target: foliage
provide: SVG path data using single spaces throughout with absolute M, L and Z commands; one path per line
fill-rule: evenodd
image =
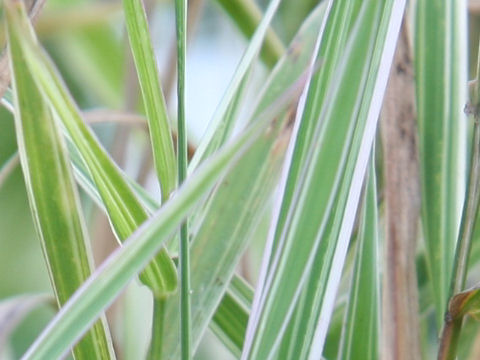
M 467 10 L 474 20 L 477 11 L 464 0 L 416 0 L 408 8 L 406 0 L 324 0 L 319 2 L 219 0 L 213 6 L 200 0 L 153 1 L 126 0 L 107 3 L 90 0 L 3 0 L 0 4 L 0 42 L 8 44 L 0 56 L 0 126 L 0 211 L 2 280 L 0 284 L 0 338 L 1 358 L 52 359 L 71 353 L 75 359 L 151 358 L 331 359 L 424 358 L 478 358 L 476 342 L 479 290 L 473 270 L 480 262 L 477 224 L 479 196 L 479 79 L 472 82 L 467 106 L 467 37 L 477 38 L 479 29 L 467 26 Z M 221 36 L 247 45 L 228 79 L 205 131 L 195 132 L 207 108 L 202 99 L 214 88 L 214 81 L 202 80 L 199 93 L 192 94 L 196 51 L 223 65 L 221 52 L 211 54 L 209 41 Z M 172 19 L 171 40 L 165 35 L 165 19 Z M 55 299 L 56 314 L 52 315 L 48 279 Z M 176 95 L 171 95 L 173 77 L 177 85 Z

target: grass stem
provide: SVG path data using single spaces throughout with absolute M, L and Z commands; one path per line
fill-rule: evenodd
M 153 297 L 153 307 L 152 330 L 152 336 L 148 353 L 147 360 L 158 360 L 161 356 L 162 349 L 163 343 L 163 333 L 165 309 L 165 299 L 161 298 Z
M 187 33 L 186 29 L 187 19 L 187 0 L 176 0 L 175 4 L 176 20 L 177 48 L 177 96 L 178 102 L 177 117 L 177 134 L 178 174 L 179 186 L 185 179 L 187 174 L 188 156 L 188 146 L 186 130 L 185 109 L 185 83 L 186 71 L 185 67 L 186 59 L 186 40 Z M 190 319 L 191 315 L 190 296 L 190 279 L 189 256 L 188 223 L 186 219 L 180 230 L 179 262 L 180 272 L 180 304 L 181 322 L 180 326 L 181 338 L 181 359 L 186 360 L 191 359 L 191 342 Z
M 454 264 L 450 292 L 450 298 L 454 295 L 462 290 L 464 286 L 468 267 L 468 256 L 470 252 L 473 232 L 480 199 L 480 127 L 478 115 L 475 115 L 475 119 L 472 149 L 471 164 L 470 173 L 465 202 L 462 217 L 461 225 L 455 253 Z
M 476 219 L 480 201 L 480 100 L 479 96 L 480 54 L 479 54 L 477 65 L 477 74 L 476 79 L 473 83 L 474 87 L 473 91 L 471 91 L 469 103 L 466 107 L 467 114 L 473 115 L 474 123 L 470 169 L 469 177 L 458 239 L 456 247 L 450 289 L 449 299 L 464 289 L 468 268 L 468 262 Z M 455 359 L 459 336 L 462 328 L 463 316 L 454 319 L 450 319 L 451 315 L 447 304 L 447 309 L 444 326 L 442 332 L 439 350 L 438 359 L 445 360 Z

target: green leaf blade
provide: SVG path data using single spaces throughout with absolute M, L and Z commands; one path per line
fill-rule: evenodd
M 216 311 L 210 326 L 213 331 L 225 345 L 235 356 L 240 357 L 248 321 L 250 307 L 253 299 L 253 289 L 244 282 L 244 280 L 238 277 L 234 277 L 231 282 L 231 287 L 225 293 L 223 298 Z
M 415 41 L 416 67 L 416 86 L 418 115 L 419 145 L 423 199 L 422 204 L 422 220 L 427 252 L 427 262 L 435 296 L 438 327 L 442 323 L 448 300 L 454 251 L 460 220 L 466 180 L 466 151 L 467 137 L 466 130 L 467 120 L 463 110 L 466 103 L 467 70 L 466 37 L 466 4 L 462 1 L 428 1 L 422 0 L 417 2 L 416 33 Z
M 298 93 L 305 83 L 305 74 L 311 59 L 317 33 L 324 15 L 324 7 L 320 6 L 305 22 L 289 50 L 277 64 L 265 86 L 250 122 L 254 124 L 267 120 L 274 122 L 267 134 L 260 137 L 230 173 L 226 175 L 222 182 L 211 196 L 203 211 L 192 217 L 191 265 L 194 270 L 192 274 L 192 292 L 193 345 L 195 349 L 213 316 L 217 331 L 222 326 L 222 336 L 235 353 L 239 352 L 241 334 L 245 331 L 241 324 L 230 328 L 222 316 L 228 317 L 226 313 L 214 316 L 215 310 L 220 301 L 229 301 L 222 298 L 242 253 L 256 229 L 259 220 L 263 215 L 267 205 L 273 196 L 292 129 L 292 120 L 295 115 L 295 105 L 298 100 Z M 174 359 L 179 358 L 178 331 L 173 324 L 178 324 L 178 313 L 175 312 L 178 296 L 174 295 L 167 302 L 167 323 L 168 329 L 166 345 L 163 353 L 165 358 Z M 240 307 L 221 307 L 236 311 Z M 217 220 L 220 213 L 222 221 Z
M 18 12 L 25 14 L 24 9 L 13 3 L 7 3 L 6 7 L 9 44 L 9 53 L 11 58 L 15 98 L 15 122 L 20 155 L 35 225 L 39 235 L 48 266 L 51 279 L 58 304 L 62 306 L 89 276 L 93 269 L 92 257 L 79 205 L 79 201 L 65 148 L 56 123 L 33 80 L 32 75 L 25 63 L 25 59 L 20 44 L 21 40 L 13 23 Z M 87 359 L 92 357 L 115 358 L 105 320 L 101 319 L 86 336 L 72 351 L 77 359 Z
M 190 165 L 191 170 L 222 146 L 228 140 L 236 122 L 236 118 L 238 107 L 248 82 L 248 76 L 252 69 L 255 60 L 267 33 L 268 27 L 274 16 L 281 1 L 275 0 L 269 3 L 265 15 L 259 23 L 246 50 L 220 103 L 197 149 Z
M 69 136 L 81 155 L 102 198 L 117 237 L 122 241 L 131 235 L 147 218 L 147 214 L 128 183 L 124 179 L 120 170 L 108 155 L 91 130 L 86 126 L 76 105 L 58 75 L 53 65 L 46 54 L 42 51 L 30 29 L 30 25 L 26 17 L 17 19 L 17 28 L 22 37 L 21 47 L 25 55 L 25 60 L 31 72 L 35 75 L 34 79 L 45 100 L 49 104 L 63 124 Z M 161 249 L 154 262 L 150 264 L 140 276 L 142 281 L 158 296 L 168 295 L 176 290 L 177 284 L 176 268 L 165 249 Z
M 253 290 L 243 284 L 234 277 L 229 285 L 229 290 L 223 297 L 210 326 L 218 337 L 226 344 L 233 353 L 240 353 L 243 342 L 243 337 L 240 343 L 240 338 L 245 332 L 248 320 L 248 311 L 243 309 L 249 309 L 253 295 Z M 94 202 L 105 212 L 106 212 L 103 202 L 95 187 L 94 183 L 74 145 L 70 143 L 71 157 L 71 161 L 75 171 L 75 176 L 78 183 L 87 193 Z M 160 205 L 136 183 L 129 179 L 125 179 L 131 184 L 138 198 L 142 201 L 142 204 L 148 211 L 150 215 L 160 208 Z M 231 313 L 235 314 L 235 318 L 240 317 L 245 321 L 232 323 L 226 320 L 231 318 Z M 13 108 L 8 101 L 7 103 L 13 112 Z M 12 156 L 18 157 L 18 152 Z
M 141 0 L 124 0 L 123 2 L 125 13 L 126 24 L 131 46 L 132 52 L 136 67 L 148 121 L 155 166 L 160 183 L 163 201 L 167 200 L 170 194 L 176 188 L 176 163 L 170 126 L 168 120 L 167 110 L 161 87 L 154 53 L 150 37 L 145 11 Z
M 372 157 L 364 201 L 364 208 L 360 228 L 360 232 L 357 242 L 356 259 L 353 272 L 353 277 L 344 327 L 341 359 L 379 359 L 379 314 L 378 310 L 381 306 L 380 297 L 380 289 L 378 245 L 378 216 L 375 171 Z
M 268 122 L 264 121 L 250 127 L 234 142 L 218 153 L 198 170 L 195 176 L 191 176 L 178 191 L 175 197 L 171 199 L 151 218 L 136 231 L 128 241 L 103 263 L 102 267 L 82 286 L 72 298 L 61 310 L 23 357 L 25 359 L 44 359 L 57 358 L 87 329 L 89 325 L 105 307 L 109 305 L 124 287 L 146 264 L 161 247 L 163 243 L 176 229 L 193 208 L 213 186 L 220 176 L 242 156 L 259 134 L 263 132 Z
M 400 24 L 405 4 L 404 0 L 383 2 L 369 1 L 362 3 L 342 58 L 329 85 L 329 90 L 314 132 L 314 140 L 302 176 L 297 184 L 296 194 L 287 218 L 288 222 L 277 251 L 273 251 L 273 240 L 263 260 L 263 274 L 253 307 L 242 358 L 272 358 L 297 304 L 302 288 L 312 289 L 313 309 L 305 307 L 304 317 L 309 323 L 306 331 L 299 331 L 302 335 L 297 342 L 302 351 L 293 354 L 301 358 L 321 358 L 329 322 L 333 312 L 335 297 L 344 263 L 360 193 L 360 185 L 365 174 L 387 77 Z M 277 254 L 272 259 L 269 254 Z

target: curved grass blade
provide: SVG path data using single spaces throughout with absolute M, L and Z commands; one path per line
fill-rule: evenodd
M 275 235 L 272 241 L 272 253 L 270 257 L 274 258 L 281 235 L 285 228 L 289 209 L 294 198 L 295 184 L 299 181 L 302 169 L 307 166 L 308 154 L 311 150 L 314 129 L 322 109 L 322 103 L 326 97 L 326 92 L 344 53 L 348 36 L 355 18 L 358 14 L 358 3 L 350 2 L 335 2 L 332 6 L 331 12 L 320 45 L 318 58 L 322 60 L 322 70 L 312 78 L 310 94 L 306 102 L 302 119 L 297 131 L 295 144 L 289 168 L 282 200 L 282 205 L 276 218 Z M 302 344 L 296 341 L 296 337 L 291 335 L 291 331 L 307 334 L 312 334 L 314 325 L 311 319 L 317 310 L 314 303 L 320 288 L 316 276 L 312 275 L 301 296 L 295 311 L 290 321 L 289 328 L 282 341 L 282 351 L 288 359 L 294 359 L 307 350 L 306 343 Z M 326 254 L 331 253 L 326 245 L 318 251 Z M 321 271 L 321 267 L 310 271 L 314 274 Z M 320 258 L 316 264 L 325 263 Z
M 379 327 L 380 321 L 378 309 L 381 307 L 380 298 L 379 260 L 378 253 L 378 217 L 374 158 L 372 155 L 369 169 L 364 200 L 364 206 L 356 249 L 356 258 L 353 272 L 353 276 L 344 326 L 343 333 L 340 359 L 379 359 Z
M 288 177 L 286 181 L 284 193 L 282 197 L 282 203 L 275 227 L 275 237 L 273 240 L 273 248 L 271 257 L 273 257 L 279 240 L 280 234 L 284 231 L 288 210 L 293 200 L 295 188 L 295 184 L 299 179 L 302 168 L 306 166 L 307 156 L 313 140 L 313 131 L 322 108 L 321 104 L 326 95 L 327 89 L 346 45 L 347 36 L 351 26 L 352 14 L 359 12 L 353 10 L 353 2 L 337 2 L 332 5 L 331 14 L 324 32 L 319 50 L 318 58 L 322 61 L 322 70 L 313 76 L 310 86 L 311 98 L 315 97 L 315 100 L 307 99 L 302 119 L 296 134 L 296 145 L 293 151 L 291 162 L 288 171 Z
M 19 152 L 35 226 L 44 252 L 58 305 L 62 306 L 88 277 L 93 269 L 92 255 L 81 213 L 79 201 L 65 147 L 55 120 L 32 79 L 32 75 L 25 63 L 25 58 L 20 46 L 21 39 L 12 23 L 13 14 L 24 10 L 22 3 L 7 1 L 5 4 L 7 20 L 7 29 L 15 98 L 15 122 Z M 87 359 L 92 356 L 107 359 L 115 357 L 107 328 L 106 321 L 102 318 L 73 350 L 74 356 L 78 359 Z
M 310 321 L 314 322 L 315 330 L 311 344 L 306 343 L 309 348 L 309 358 L 319 357 L 322 351 L 329 324 L 334 307 L 335 295 L 340 279 L 340 271 L 344 262 L 350 236 L 353 228 L 354 212 L 359 200 L 363 175 L 367 166 L 369 154 L 375 134 L 376 125 L 381 107 L 392 60 L 406 3 L 402 0 L 394 0 L 381 4 L 380 18 L 377 18 L 377 33 L 371 37 L 376 37 L 375 44 L 372 50 L 372 57 L 365 86 L 363 96 L 363 105 L 360 109 L 358 117 L 364 125 L 357 129 L 359 137 L 353 140 L 352 146 L 354 150 L 349 153 L 354 156 L 348 160 L 346 174 L 350 174 L 348 169 L 354 170 L 349 185 L 341 184 L 349 187 L 348 191 L 340 191 L 339 194 L 349 193 L 345 204 L 340 204 L 340 209 L 344 209 L 344 213 L 340 228 L 325 240 L 328 244 L 333 239 L 338 239 L 336 246 L 330 257 L 329 252 L 317 256 L 314 262 L 322 262 L 325 255 L 332 260 L 319 274 L 311 274 L 311 279 L 320 278 L 328 279 L 325 285 L 320 285 L 317 309 L 313 314 Z M 371 2 L 368 6 L 375 6 Z M 353 35 L 356 28 L 352 28 Z
M 323 9 L 321 5 L 312 15 L 301 29 L 298 36 L 293 43 L 291 49 L 288 54 L 287 60 L 282 62 L 276 70 L 261 96 L 262 100 L 257 111 L 257 116 L 262 116 L 261 112 L 266 110 L 270 104 L 282 98 L 281 90 L 289 87 L 291 83 L 296 81 L 303 76 L 304 70 L 311 56 L 311 49 L 313 46 L 320 21 L 323 16 Z M 219 290 L 217 286 L 213 286 L 214 292 L 210 295 L 206 302 L 208 309 L 214 310 L 216 305 L 221 298 L 223 292 Z M 143 197 L 151 211 L 157 206 L 151 202 L 148 198 Z M 235 233 L 237 234 L 237 241 L 245 241 L 242 230 Z M 78 171 L 77 174 L 83 174 L 82 178 L 84 185 L 87 178 L 85 171 Z M 224 241 L 223 236 L 217 236 L 212 239 L 223 244 Z M 208 324 L 209 316 L 201 317 L 202 324 Z M 231 274 L 234 268 L 234 263 L 227 264 L 230 270 L 226 274 Z M 210 270 L 212 264 L 204 262 L 205 268 Z M 92 194 L 95 194 L 95 187 L 89 186 Z M 212 277 L 207 273 L 204 275 L 207 280 Z M 201 306 L 195 307 L 196 311 L 202 311 Z M 226 222 L 225 224 L 230 229 L 224 230 L 231 232 L 232 230 Z M 77 169 L 81 165 L 81 161 L 77 161 Z M 223 275 L 224 271 L 219 268 L 218 272 Z M 205 289 L 204 293 L 209 295 L 209 290 Z M 273 186 L 270 186 L 269 191 L 273 191 Z M 281 156 L 280 152 L 274 156 Z M 235 213 L 237 209 L 233 209 Z M 206 326 L 202 325 L 202 329 Z M 248 223 L 247 226 L 252 226 Z M 195 237 L 193 242 L 196 242 Z M 279 101 L 286 101 L 284 99 Z M 255 203 L 262 203 L 260 201 Z
M 105 261 L 95 274 L 91 276 L 63 308 L 26 353 L 22 359 L 44 359 L 57 358 L 66 352 L 69 346 L 78 339 L 104 308 L 110 304 L 125 286 L 147 263 L 161 247 L 164 241 L 173 233 L 188 214 L 212 187 L 225 170 L 234 165 L 259 135 L 263 133 L 269 123 L 266 119 L 251 126 L 233 142 L 221 150 L 193 174 L 170 200 L 132 235 L 128 240 Z
M 176 164 L 172 137 L 164 98 L 161 87 L 155 58 L 149 32 L 145 11 L 142 0 L 123 0 L 126 24 L 132 52 L 138 76 L 149 127 L 155 167 L 160 184 L 162 196 L 162 200 L 166 201 L 176 186 Z
M 331 316 L 334 308 L 335 295 L 340 279 L 340 270 L 344 262 L 350 236 L 353 228 L 354 214 L 359 199 L 363 175 L 366 169 L 375 134 L 376 126 L 383 99 L 387 81 L 406 4 L 405 0 L 394 0 L 381 4 L 380 19 L 377 18 L 377 33 L 371 36 L 376 37 L 375 44 L 372 50 L 372 56 L 370 66 L 367 72 L 369 75 L 366 81 L 362 104 L 358 116 L 365 126 L 355 130 L 359 132 L 359 137 L 353 140 L 353 146 L 352 157 L 347 164 L 347 175 L 349 168 L 353 170 L 350 185 L 342 184 L 349 187 L 348 191 L 339 191 L 340 195 L 349 192 L 345 205 L 341 204 L 340 209 L 344 209 L 344 214 L 338 233 L 333 232 L 333 238 L 338 238 L 338 242 L 331 258 L 332 262 L 319 274 L 311 275 L 311 278 L 328 278 L 323 294 L 318 298 L 319 302 L 318 310 L 311 319 L 315 322 L 315 332 L 310 346 L 309 357 L 314 358 L 321 355 Z M 356 158 L 357 150 L 360 155 Z M 355 33 L 354 27 L 351 34 Z M 320 261 L 318 257 L 314 261 Z M 327 239 L 328 243 L 332 239 Z
M 363 177 L 368 159 L 388 73 L 398 32 L 397 26 L 405 5 L 404 1 L 390 1 L 384 2 L 368 1 L 362 3 L 359 15 L 352 30 L 345 52 L 331 84 L 318 122 L 314 131 L 311 154 L 306 162 L 309 166 L 303 170 L 289 214 L 288 221 L 275 257 L 270 259 L 271 248 L 264 257 L 263 266 L 269 270 L 253 306 L 243 354 L 243 358 L 269 359 L 277 347 L 298 299 L 300 290 L 310 276 L 310 280 L 316 279 L 315 308 L 309 310 L 310 332 L 301 332 L 298 341 L 306 353 L 296 353 L 300 357 L 320 358 L 349 241 Z M 301 238 L 302 242 L 294 241 Z
M 283 82 L 288 84 L 300 77 L 310 57 L 310 51 L 311 45 L 315 40 L 315 35 L 318 22 L 314 21 L 310 21 L 303 34 L 296 43 L 296 48 L 297 52 L 292 52 L 283 66 L 279 66 L 273 81 L 269 83 L 270 90 L 265 92 L 265 98 L 270 95 L 270 101 L 275 102 L 282 104 L 287 100 L 281 92 L 282 87 L 276 87 Z M 206 289 L 205 293 L 211 297 L 207 299 L 208 308 L 213 312 L 217 303 L 220 301 L 224 290 L 218 288 L 218 284 L 213 284 L 214 293 L 210 294 L 211 290 Z M 231 263 L 227 261 L 223 264 L 229 267 L 228 274 L 223 275 L 222 269 L 216 270 L 224 276 L 229 278 L 234 270 L 235 262 Z M 281 152 L 279 147 L 274 148 L 273 152 L 276 157 L 282 157 Z M 237 233 L 238 240 L 245 241 L 244 232 Z M 203 269 L 207 269 L 211 268 L 211 262 L 205 260 Z M 217 242 L 224 243 L 224 237 L 220 235 L 215 237 Z M 208 324 L 210 317 L 201 318 L 203 324 Z M 203 311 L 201 307 L 194 307 L 194 311 L 198 311 L 203 316 Z M 264 121 L 268 116 L 264 115 L 258 117 L 258 121 Z M 266 187 L 271 192 L 275 188 L 267 184 Z M 264 201 L 256 200 L 256 203 L 264 206 Z M 226 231 L 232 232 L 231 228 L 228 225 Z M 237 251 L 232 249 L 232 253 L 238 256 Z M 271 133 L 270 138 L 275 138 L 275 133 Z M 207 273 L 205 275 L 210 281 L 211 276 Z M 317 12 L 316 15 L 321 16 L 322 12 Z M 198 245 L 198 249 L 201 250 L 202 246 Z M 266 101 L 262 103 L 266 107 Z M 173 333 L 170 328 L 169 334 Z M 269 174 L 268 169 L 265 174 Z M 234 207 L 235 214 L 238 215 Z M 194 238 L 193 243 L 197 242 Z M 207 325 L 202 325 L 203 328 Z M 260 161 L 254 160 L 258 163 Z M 210 233 L 204 232 L 208 235 Z
M 44 98 L 62 122 L 69 136 L 81 155 L 101 196 L 117 237 L 122 241 L 131 235 L 147 218 L 147 214 L 129 186 L 124 179 L 120 169 L 116 166 L 90 130 L 83 121 L 75 103 L 59 78 L 53 65 L 37 43 L 24 12 L 12 17 L 12 27 L 21 37 L 21 47 L 31 73 L 35 74 L 34 79 Z M 157 297 L 162 297 L 176 290 L 177 284 L 176 269 L 166 250 L 162 248 L 154 259 L 139 277 L 150 288 Z
M 253 290 L 240 279 L 234 276 L 229 284 L 228 288 L 216 310 L 213 319 L 209 326 L 224 344 L 231 350 L 233 354 L 240 354 L 243 342 L 243 336 L 245 332 L 248 320 L 248 315 L 253 295 Z M 93 183 L 77 155 L 72 161 L 76 171 L 77 180 L 95 202 L 102 208 L 103 204 Z M 153 200 L 138 184 L 132 182 L 132 186 L 138 197 L 151 214 L 159 209 L 160 205 Z M 202 312 L 201 307 L 195 307 L 196 311 Z M 199 241 L 194 238 L 193 243 Z M 195 337 L 199 337 L 195 332 Z M 209 321 L 204 320 L 206 324 Z M 75 152 L 70 155 L 74 155 Z
M 250 298 L 254 291 L 249 288 L 247 290 L 235 276 L 229 285 L 229 289 L 222 299 L 210 326 L 221 340 L 229 346 L 233 353 L 240 353 L 243 342 L 243 337 L 240 342 L 240 334 L 244 334 L 248 319 L 248 313 L 245 309 L 249 309 L 251 304 Z M 105 207 L 92 179 L 91 178 L 81 157 L 73 144 L 69 141 L 70 154 L 72 165 L 74 169 L 76 179 L 79 184 L 86 192 L 91 199 L 106 213 Z M 150 215 L 159 209 L 160 205 L 139 185 L 129 178 L 125 178 L 131 185 L 137 196 Z M 233 323 L 228 320 L 232 318 L 230 312 L 239 317 L 243 321 L 237 321 Z M 18 153 L 12 156 L 18 157 Z
M 217 0 L 218 3 L 234 21 L 240 30 L 246 37 L 251 38 L 261 21 L 262 17 L 261 11 L 257 5 L 253 0 Z M 269 28 L 265 38 L 265 42 L 261 51 L 261 58 L 268 67 L 272 68 L 284 53 L 284 47 L 281 41 L 272 29 Z
M 301 76 L 310 57 L 311 48 L 315 40 L 315 33 L 317 32 L 319 20 L 323 16 L 323 12 L 318 9 L 307 22 L 300 32 L 301 34 L 295 41 L 293 46 L 288 55 L 289 61 L 285 61 L 277 70 L 262 95 L 262 100 L 257 113 L 259 115 L 268 108 L 269 104 L 274 103 L 279 97 L 282 98 L 281 93 L 282 89 L 289 87 L 291 83 L 297 81 Z M 83 184 L 91 184 L 89 187 L 94 197 L 96 192 L 95 186 L 87 180 L 89 175 L 86 171 L 81 159 L 77 156 L 75 161 L 77 169 L 84 168 L 84 171 L 77 171 L 77 175 L 80 174 Z M 214 286 L 215 291 L 207 302 L 209 303 L 208 308 L 214 310 L 216 305 L 221 299 L 223 291 L 218 291 L 218 287 Z M 143 196 L 144 205 L 152 211 L 158 206 L 151 201 L 148 197 Z M 241 231 L 236 234 L 239 240 L 244 241 Z M 202 319 L 203 324 L 207 324 L 209 320 L 209 316 Z M 230 274 L 234 268 L 234 264 L 228 264 Z M 196 307 L 197 311 L 201 311 L 201 307 Z M 217 237 L 220 242 L 224 238 Z M 206 267 L 212 265 L 205 263 Z M 273 185 L 269 190 L 273 191 Z M 205 294 L 209 294 L 206 289 Z M 208 273 L 204 276 L 209 277 Z M 194 238 L 193 242 L 197 241 Z
M 192 292 L 192 319 L 193 349 L 197 347 L 202 335 L 215 311 L 217 304 L 221 299 L 253 230 L 255 229 L 260 217 L 273 193 L 277 179 L 274 175 L 279 173 L 288 135 L 288 131 L 280 126 L 276 126 L 267 134 L 257 140 L 229 174 L 224 179 L 209 202 L 205 205 L 206 211 L 199 229 L 193 234 L 194 238 L 191 244 Z M 177 326 L 179 314 L 175 311 L 178 306 L 178 295 L 175 294 L 166 301 L 165 336 L 165 345 L 162 358 L 176 360 L 179 356 L 179 347 Z M 251 176 L 253 169 L 256 176 Z M 287 119 L 278 122 L 285 123 Z
M 466 130 L 467 120 L 463 110 L 466 103 L 467 70 L 466 19 L 466 1 L 418 0 L 417 6 L 415 46 L 416 68 L 416 86 L 418 117 L 419 146 L 422 186 L 422 214 L 423 230 L 427 252 L 427 263 L 434 292 L 437 326 L 441 326 L 448 299 L 454 250 L 460 221 L 466 181 L 466 153 L 467 135 Z

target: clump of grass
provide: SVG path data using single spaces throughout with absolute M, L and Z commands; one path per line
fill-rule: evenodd
M 327 0 L 296 9 L 288 1 L 271 0 L 262 11 L 253 0 L 217 1 L 218 16 L 226 16 L 248 43 L 203 137 L 196 144 L 188 135 L 194 114 L 188 106 L 188 46 L 194 35 L 191 28 L 201 8 L 201 0 L 177 0 L 171 9 L 156 10 L 149 2 L 125 0 L 120 4 L 101 5 L 79 0 L 58 7 L 38 1 L 5 0 L 0 6 L 2 17 L 1 39 L 9 45 L 0 58 L 0 95 L 7 112 L 0 112 L 5 133 L 15 133 L 17 141 L 7 153 L 0 146 L 0 196 L 20 163 L 36 235 L 42 246 L 58 311 L 32 342 L 23 335 L 23 348 L 11 352 L 26 359 L 54 359 L 71 352 L 78 359 L 148 358 L 153 359 L 192 359 L 202 342 L 214 352 L 228 351 L 233 358 L 250 359 L 418 358 L 438 348 L 440 359 L 475 356 L 476 325 L 465 318 L 478 312 L 478 289 L 469 287 L 468 270 L 479 264 L 476 219 L 478 210 L 478 88 L 469 100 L 475 121 L 469 159 L 468 117 L 462 112 L 467 102 L 467 5 L 465 1 L 417 0 L 413 19 L 404 0 L 371 1 Z M 4 299 L 0 306 L 0 344 L 5 344 L 21 318 L 50 299 L 43 295 L 8 298 L 0 291 Z M 154 11 L 168 11 L 175 17 L 175 34 L 169 54 L 155 54 Z M 88 233 L 93 233 L 94 249 L 100 239 L 93 230 L 91 214 L 108 217 L 108 231 L 121 245 L 101 261 L 91 247 Z M 142 301 L 118 301 L 106 318 L 105 312 L 137 275 L 152 300 L 153 312 L 139 308 Z M 168 80 L 162 85 L 157 55 L 176 58 L 176 111 L 170 104 Z M 129 156 L 143 160 L 136 173 L 129 170 L 119 155 L 126 146 Z M 153 174 L 158 184 L 158 199 L 144 187 L 145 174 Z M 135 314 L 146 313 L 149 321 L 123 315 L 136 307 Z M 374 146 L 380 118 L 382 127 L 381 146 Z M 279 12 L 284 20 L 293 11 L 290 24 L 273 21 Z M 209 327 L 220 344 L 204 338 Z M 100 132 L 93 123 L 110 123 L 111 127 Z M 294 27 L 298 33 L 288 45 L 286 36 Z M 146 150 L 131 138 L 142 137 L 148 144 Z M 113 147 L 103 135 L 117 136 Z M 118 29 L 125 27 L 125 38 L 118 37 Z M 58 21 L 62 13 L 69 22 Z M 117 143 L 130 138 L 128 145 Z

